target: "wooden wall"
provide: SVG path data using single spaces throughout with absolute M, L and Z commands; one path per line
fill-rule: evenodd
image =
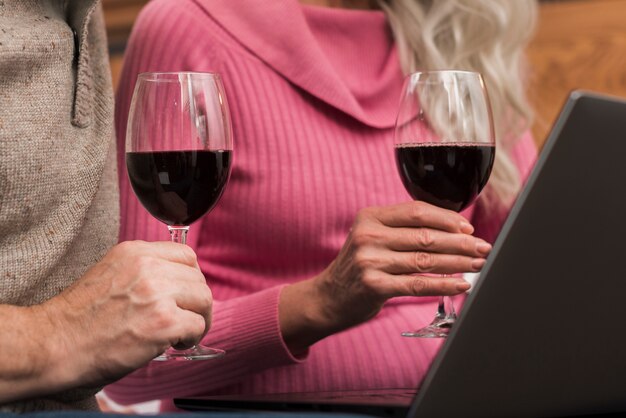
M 112 74 L 114 85 L 117 85 L 119 75 L 123 61 L 123 52 L 135 19 L 141 9 L 149 0 L 103 0 L 103 5 L 110 48 L 111 64 Z
M 532 72 L 531 77 L 530 96 L 537 113 L 537 119 L 533 129 L 538 144 L 542 144 L 568 93 L 574 89 L 586 89 L 626 97 L 626 0 L 578 0 L 541 3 L 540 20 L 537 32 L 528 51 Z
M 528 50 L 531 67 L 529 94 L 538 114 L 533 129 L 538 146 L 542 144 L 568 93 L 573 89 L 582 88 L 626 97 L 626 0 L 560 0 L 540 3 L 540 19 L 536 34 Z M 147 0 L 103 0 L 111 48 L 111 62 L 114 82 L 117 83 L 123 57 L 123 48 L 135 17 Z

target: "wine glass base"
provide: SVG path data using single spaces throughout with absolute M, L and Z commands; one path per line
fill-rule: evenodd
M 455 322 L 455 318 L 445 318 L 441 319 L 436 319 L 429 325 L 425 327 L 415 331 L 407 332 L 403 332 L 401 335 L 405 337 L 424 338 L 447 338 L 452 326 Z
M 153 361 L 176 361 L 199 360 L 207 360 L 219 358 L 225 355 L 225 351 L 223 350 L 197 345 L 193 347 L 185 350 L 177 350 L 173 348 L 169 348 L 162 354 L 153 359 Z

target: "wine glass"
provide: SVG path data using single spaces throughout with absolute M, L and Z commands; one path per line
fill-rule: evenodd
M 131 185 L 137 198 L 152 216 L 167 225 L 173 242 L 185 244 L 189 225 L 211 210 L 219 200 L 229 178 L 232 161 L 232 141 L 230 115 L 220 75 L 209 73 L 173 72 L 169 73 L 143 73 L 138 76 L 130 107 L 126 138 L 126 164 Z M 154 360 L 204 360 L 224 356 L 223 350 L 198 345 L 185 350 L 168 349 Z
M 491 108 L 483 79 L 479 73 L 464 71 L 442 70 L 419 72 L 410 75 L 405 82 L 396 125 L 394 142 L 396 163 L 403 184 L 413 199 L 424 201 L 437 206 L 459 212 L 463 210 L 475 200 L 487 182 L 491 172 L 495 156 L 495 139 Z M 446 338 L 457 317 L 451 297 L 443 296 L 439 298 L 437 314 L 430 325 L 415 331 L 401 333 L 406 337 Z

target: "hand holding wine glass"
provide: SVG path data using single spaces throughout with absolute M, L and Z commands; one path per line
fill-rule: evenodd
M 471 285 L 461 278 L 451 276 L 443 278 L 421 273 L 451 273 L 459 271 L 479 272 L 492 246 L 482 239 L 472 236 L 473 228 L 461 214 L 423 202 L 410 201 L 388 206 L 363 208 L 359 211 L 352 225 L 345 242 L 337 256 L 326 269 L 313 278 L 286 286 L 282 292 L 279 312 L 282 334 L 288 346 L 295 352 L 299 352 L 323 338 L 364 322 L 375 316 L 389 299 L 400 296 L 428 296 L 455 295 L 467 291 Z
M 405 83 L 395 131 L 395 154 L 397 166 L 401 179 L 408 193 L 415 199 L 458 212 L 469 206 L 477 197 L 487 182 L 495 157 L 495 139 L 490 105 L 481 75 L 473 72 L 449 70 L 413 73 Z M 435 338 L 446 337 L 456 318 L 454 307 L 450 298 L 442 295 L 435 319 L 429 326 L 413 332 L 404 332 L 402 336 Z
M 220 77 L 216 74 L 183 72 L 179 73 L 144 73 L 139 75 L 131 104 L 126 139 L 126 161 L 130 182 L 138 199 L 151 215 L 167 225 L 173 242 L 185 244 L 189 226 L 213 208 L 221 196 L 229 177 L 232 159 L 232 142 L 230 120 L 227 103 Z M 155 360 L 203 360 L 222 356 L 224 351 L 197 345 L 189 349 L 182 350 L 169 349 Z

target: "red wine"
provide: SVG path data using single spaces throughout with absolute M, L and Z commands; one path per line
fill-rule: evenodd
M 424 201 L 440 207 L 456 211 L 461 211 L 474 201 L 487 182 L 492 168 L 495 156 L 495 146 L 491 144 L 455 143 L 414 143 L 397 145 L 395 151 L 396 163 L 403 183 L 407 191 L 414 199 Z
M 231 151 L 220 151 L 198 150 L 189 151 L 130 152 L 126 154 L 126 162 L 131 185 L 140 202 L 156 218 L 167 225 L 188 226 L 209 211 L 218 201 L 228 180 L 231 162 Z

